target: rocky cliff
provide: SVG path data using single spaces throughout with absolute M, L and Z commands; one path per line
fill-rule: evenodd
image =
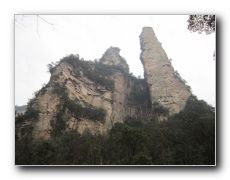
M 145 78 L 148 84 L 149 89 L 151 98 L 151 102 L 154 108 L 154 103 L 158 103 L 164 107 L 169 109 L 170 115 L 177 113 L 182 110 L 183 110 L 186 104 L 188 98 L 191 96 L 190 87 L 186 85 L 183 80 L 177 72 L 175 72 L 168 57 L 154 33 L 153 29 L 150 27 L 144 27 L 140 36 L 140 40 L 141 48 L 142 52 L 140 58 L 142 63 L 144 67 Z
M 115 47 L 110 47 L 105 53 L 99 61 L 92 62 L 79 59 L 79 55 L 72 55 L 65 57 L 54 65 L 50 67 L 51 78 L 48 84 L 36 93 L 35 97 L 29 103 L 28 108 L 31 109 L 37 113 L 36 119 L 33 117 L 27 120 L 24 124 L 32 126 L 32 132 L 34 137 L 40 137 L 47 139 L 54 135 L 57 136 L 62 132 L 75 129 L 80 133 L 87 129 L 94 134 L 105 134 L 114 124 L 118 122 L 122 123 L 127 117 L 138 117 L 146 120 L 151 117 L 151 110 L 149 100 L 149 94 L 146 82 L 142 79 L 139 79 L 129 74 L 129 68 L 124 58 L 119 55 L 120 49 Z
M 185 107 L 187 100 L 191 93 L 185 84 L 174 71 L 168 58 L 165 52 L 158 41 L 152 29 L 153 28 L 144 28 L 140 37 L 142 53 L 141 58 L 144 67 L 145 79 L 139 79 L 133 76 L 129 72 L 129 67 L 124 58 L 119 55 L 120 49 L 116 47 L 110 47 L 104 54 L 99 61 L 87 61 L 80 59 L 78 55 L 70 55 L 63 58 L 55 64 L 48 66 L 51 74 L 49 83 L 36 93 L 35 97 L 29 102 L 24 118 L 21 129 L 29 127 L 30 131 L 35 139 L 40 137 L 47 139 L 53 136 L 58 136 L 63 132 L 70 130 L 75 129 L 81 134 L 87 129 L 94 134 L 106 134 L 113 126 L 117 122 L 123 122 L 128 118 L 138 118 L 148 122 L 156 117 L 157 121 L 167 119 L 167 116 L 177 113 Z

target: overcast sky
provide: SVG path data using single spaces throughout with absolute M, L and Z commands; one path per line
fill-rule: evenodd
M 139 58 L 141 53 L 140 48 L 139 36 L 144 26 L 149 26 L 153 28 L 158 39 L 161 43 L 169 58 L 172 59 L 172 64 L 175 70 L 179 72 L 182 78 L 186 80 L 191 87 L 193 94 L 202 99 L 215 106 L 215 67 L 216 61 L 213 60 L 213 53 L 215 49 L 215 34 L 208 35 L 188 32 L 187 27 L 187 23 L 188 15 L 108 15 L 47 15 L 40 15 L 44 20 L 34 15 L 15 15 L 15 105 L 23 105 L 27 103 L 29 99 L 33 97 L 33 93 L 41 88 L 44 83 L 48 83 L 50 76 L 47 70 L 47 64 L 58 61 L 63 57 L 70 54 L 79 54 L 82 59 L 89 60 L 99 59 L 110 46 L 119 47 L 121 50 L 120 54 L 124 57 L 129 65 L 131 72 L 136 76 L 141 75 L 143 78 L 143 67 Z M 55 24 L 52 27 L 49 23 Z

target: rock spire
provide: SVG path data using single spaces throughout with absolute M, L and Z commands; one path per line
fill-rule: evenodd
M 164 107 L 169 109 L 170 115 L 177 113 L 182 110 L 183 110 L 186 104 L 187 100 L 191 95 L 191 93 L 188 87 L 178 75 L 174 70 L 169 59 L 168 58 L 166 53 L 155 35 L 154 30 L 150 27 L 144 27 L 140 36 L 140 42 L 142 51 L 140 57 L 142 63 L 144 67 L 145 78 L 148 84 L 150 92 L 150 96 L 152 105 L 157 102 Z

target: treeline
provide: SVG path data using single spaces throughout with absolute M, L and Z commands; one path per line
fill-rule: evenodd
M 203 101 L 200 101 L 190 98 L 184 110 L 178 114 L 172 117 L 168 120 L 159 124 L 153 120 L 145 125 L 139 118 L 127 117 L 124 124 L 117 123 L 107 135 L 93 135 L 87 130 L 81 135 L 74 130 L 62 134 L 61 136 L 52 138 L 48 140 L 32 140 L 31 136 L 26 136 L 22 139 L 16 138 L 16 155 L 15 160 L 16 165 L 215 165 L 215 114 L 212 108 Z

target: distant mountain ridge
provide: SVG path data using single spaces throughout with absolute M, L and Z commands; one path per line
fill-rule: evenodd
M 15 116 L 17 117 L 24 114 L 26 112 L 27 106 L 28 105 L 24 105 L 20 106 L 15 105 Z
M 28 105 L 24 105 L 20 106 L 15 105 L 15 111 L 26 110 L 27 106 Z

